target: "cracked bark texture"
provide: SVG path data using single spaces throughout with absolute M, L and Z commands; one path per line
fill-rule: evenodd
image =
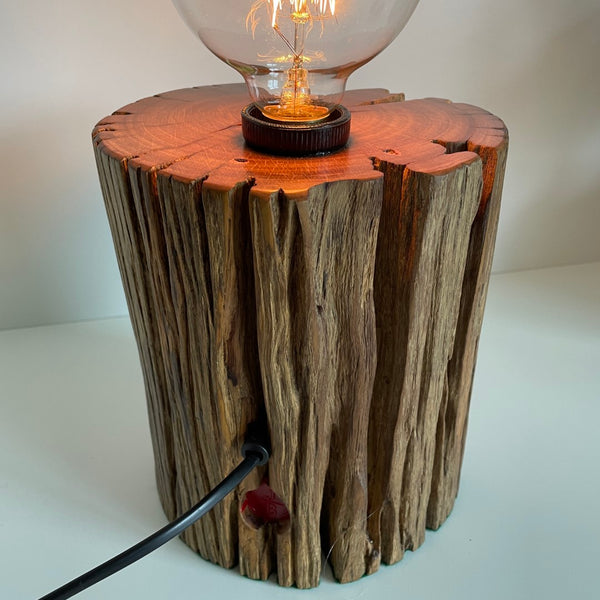
M 281 586 L 316 587 L 326 555 L 338 580 L 346 582 L 376 571 L 381 561 L 392 564 L 423 543 L 426 527 L 438 528 L 451 512 L 458 488 L 474 368 L 495 239 L 508 140 L 505 124 L 481 108 L 434 99 L 409 101 L 380 89 L 348 92 L 344 102 L 352 112 L 352 138 L 346 149 L 327 156 L 300 158 L 271 157 L 244 147 L 239 112 L 247 100 L 244 86 L 226 85 L 172 91 L 132 103 L 99 122 L 92 133 L 99 175 L 144 376 L 159 495 L 169 519 L 196 502 L 240 461 L 239 451 L 249 422 L 266 420 L 274 452 L 268 465 L 252 474 L 236 491 L 182 536 L 186 543 L 208 560 L 262 580 L 275 570 Z M 246 492 L 259 486 L 264 477 L 290 510 L 290 522 L 255 528 L 246 523 L 239 508 Z

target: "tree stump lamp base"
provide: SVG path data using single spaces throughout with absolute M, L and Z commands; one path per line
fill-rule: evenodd
M 169 520 L 189 508 L 237 464 L 248 425 L 259 420 L 269 429 L 272 459 L 181 537 L 206 559 L 255 579 L 266 579 L 275 570 L 280 585 L 307 588 L 318 585 L 325 553 L 339 582 L 347 582 L 375 572 L 381 562 L 392 564 L 423 544 L 426 528 L 438 528 L 449 515 L 457 494 L 477 348 L 493 254 L 508 141 L 503 121 L 478 107 L 434 99 L 407 101 L 381 90 L 351 91 L 344 99 L 353 116 L 349 145 L 327 156 L 272 157 L 245 145 L 239 113 L 248 98 L 242 84 L 175 90 L 128 105 L 98 123 L 93 134 L 98 171 L 143 371 L 160 499 Z

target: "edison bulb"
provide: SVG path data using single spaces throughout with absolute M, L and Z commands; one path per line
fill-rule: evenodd
M 393 41 L 405 25 L 419 0 L 173 0 L 178 12 L 189 27 L 215 55 L 238 71 L 245 78 L 251 98 L 269 120 L 289 122 L 312 122 L 325 119 L 341 100 L 349 75 L 374 57 Z

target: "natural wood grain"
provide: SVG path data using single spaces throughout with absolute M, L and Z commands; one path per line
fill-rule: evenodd
M 257 294 L 259 352 L 266 409 L 270 425 L 273 454 L 269 466 L 270 483 L 294 514 L 291 528 L 277 536 L 278 572 L 280 584 L 310 587 L 317 585 L 321 568 L 320 519 L 322 506 L 328 515 L 330 539 L 335 540 L 332 557 L 345 567 L 336 573 L 341 580 L 352 580 L 363 575 L 368 545 L 365 520 L 367 507 L 367 430 L 369 406 L 375 366 L 376 348 L 372 287 L 378 219 L 381 207 L 381 176 L 367 181 L 343 181 L 313 187 L 304 201 L 296 202 L 276 193 L 269 198 L 251 197 L 251 209 Z M 327 477 L 327 495 L 323 497 Z
M 384 195 L 385 203 L 380 234 L 375 286 L 378 321 L 378 366 L 370 423 L 370 486 L 372 518 L 370 529 L 373 539 L 379 541 L 383 561 L 390 563 L 401 559 L 404 549 L 415 549 L 424 541 L 425 520 L 435 445 L 436 424 L 445 383 L 445 376 L 457 323 L 461 286 L 471 224 L 478 208 L 481 186 L 481 163 L 477 155 L 468 153 L 463 166 L 448 171 L 443 167 L 448 155 L 435 158 L 438 165 L 429 160 L 427 169 L 415 165 L 385 179 L 390 183 Z
M 460 313 L 451 360 L 448 365 L 447 378 L 447 387 L 440 410 L 437 427 L 437 442 L 431 494 L 427 516 L 427 527 L 438 529 L 451 512 L 458 492 L 460 473 L 465 445 L 468 413 L 480 331 L 481 329 L 495 242 L 509 139 L 504 135 L 499 145 L 490 141 L 491 135 L 480 134 L 475 140 L 469 142 L 469 150 L 476 152 L 483 158 L 483 188 L 478 212 L 471 228 L 468 251 L 462 285 Z M 497 130 L 503 132 L 497 119 Z
M 243 86 L 230 85 L 172 91 L 132 103 L 99 122 L 93 134 L 98 169 L 145 380 L 160 497 L 169 518 L 191 506 L 239 461 L 239 452 L 248 423 L 258 418 L 267 422 L 274 452 L 268 465 L 247 479 L 236 492 L 182 536 L 204 558 L 262 580 L 276 569 L 280 585 L 317 586 L 325 552 L 339 581 L 350 581 L 377 570 L 380 561 L 394 562 L 423 542 L 426 527 L 438 527 L 450 513 L 458 488 L 472 379 L 495 238 L 507 144 L 506 128 L 498 118 L 476 107 L 432 99 L 403 102 L 403 97 L 380 90 L 349 91 L 344 102 L 353 113 L 351 141 L 345 149 L 329 156 L 301 158 L 270 157 L 243 145 L 239 112 L 247 100 Z M 287 506 L 291 520 L 255 529 L 240 513 L 244 493 L 258 487 L 264 477 Z

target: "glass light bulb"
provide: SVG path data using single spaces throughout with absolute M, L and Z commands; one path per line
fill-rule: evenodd
M 241 73 L 247 83 L 250 95 L 265 116 L 274 121 L 307 122 L 323 120 L 341 100 L 348 76 L 375 56 L 394 40 L 409 19 L 419 0 L 173 0 L 178 12 L 189 27 L 215 55 Z

